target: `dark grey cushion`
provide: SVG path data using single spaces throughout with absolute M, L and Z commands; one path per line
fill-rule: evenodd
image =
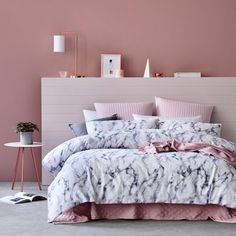
M 75 123 L 69 124 L 69 126 L 71 130 L 75 136 L 75 137 L 84 136 L 82 135 L 87 135 L 88 133 L 87 134 L 86 123 L 84 122 L 80 122 L 82 123 Z M 109 117 L 106 117 L 98 119 L 92 120 L 95 121 L 103 121 L 116 120 L 118 119 L 118 115 L 116 114 L 113 115 Z

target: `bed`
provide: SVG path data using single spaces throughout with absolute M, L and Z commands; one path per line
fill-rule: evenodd
M 145 219 L 164 220 L 178 219 L 201 220 L 211 219 L 216 221 L 236 223 L 236 178 L 235 161 L 236 151 L 234 127 L 228 130 L 229 124 L 234 121 L 231 111 L 226 106 L 236 102 L 235 95 L 235 78 L 225 80 L 223 84 L 231 89 L 222 92 L 222 82 L 218 78 L 214 82 L 207 79 L 173 82 L 187 85 L 191 89 L 191 83 L 203 86 L 210 83 L 216 88 L 211 91 L 221 91 L 221 102 L 224 106 L 216 105 L 216 112 L 226 109 L 228 113 L 223 120 L 227 120 L 226 128 L 223 133 L 223 138 L 218 136 L 217 127 L 196 127 L 195 123 L 189 126 L 183 125 L 172 128 L 160 128 L 160 120 L 154 122 L 148 121 L 136 121 L 135 125 L 126 121 L 113 121 L 108 129 L 104 128 L 106 121 L 102 122 L 95 121 L 91 122 L 90 133 L 86 135 L 66 140 L 45 155 L 43 165 L 47 171 L 51 172 L 55 177 L 48 189 L 48 204 L 49 208 L 48 221 L 56 223 L 75 223 L 101 219 Z M 139 84 L 140 89 L 145 85 L 153 88 L 153 83 L 167 88 L 168 80 L 162 82 L 154 80 L 146 81 L 140 78 L 141 83 L 135 81 L 127 82 Z M 219 95 L 213 92 L 205 93 L 210 94 L 207 100 L 208 104 Z M 100 83 L 112 83 L 112 80 L 98 81 L 94 79 L 95 84 L 93 88 Z M 44 87 L 43 94 L 44 110 L 47 105 Z M 156 153 L 155 151 L 167 146 L 171 149 Z M 84 80 L 77 84 L 85 88 L 88 84 Z M 207 147 L 192 147 L 191 144 L 203 144 Z M 182 148 L 188 144 L 191 148 L 187 150 Z M 55 82 L 46 78 L 51 85 Z M 43 120 L 47 119 L 43 111 Z M 191 97 L 192 87 L 188 96 Z M 119 81 L 120 87 L 124 82 Z M 68 83 L 64 79 L 62 83 Z M 130 101 L 130 95 L 126 99 Z M 114 129 L 118 125 L 120 129 Z M 96 103 L 98 98 L 94 97 Z

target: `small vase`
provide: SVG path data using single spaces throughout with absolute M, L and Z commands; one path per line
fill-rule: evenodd
M 23 145 L 28 145 L 33 144 L 33 132 L 20 132 L 20 143 Z

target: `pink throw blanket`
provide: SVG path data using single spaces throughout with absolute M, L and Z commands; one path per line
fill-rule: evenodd
M 154 142 L 148 146 L 144 146 L 146 147 L 139 149 L 149 154 L 153 154 L 165 152 L 199 152 L 213 156 L 224 160 L 231 165 L 236 168 L 236 155 L 233 153 L 222 147 L 217 146 L 204 143 L 189 143 L 191 142 L 186 143 L 182 143 L 175 140 L 168 140 L 170 141 L 158 142 Z

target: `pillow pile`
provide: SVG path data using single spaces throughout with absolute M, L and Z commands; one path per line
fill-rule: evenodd
M 117 130 L 127 131 L 137 129 L 157 129 L 157 128 L 173 130 L 180 130 L 192 132 L 198 132 L 220 136 L 221 130 L 221 124 L 216 124 L 200 123 L 203 122 L 210 122 L 213 109 L 213 106 L 209 105 L 200 104 L 171 100 L 159 97 L 155 97 L 156 111 L 157 116 L 152 116 L 153 112 L 154 104 L 151 102 L 125 103 L 94 103 L 96 111 L 87 110 L 83 110 L 86 123 L 85 122 L 79 123 L 69 124 L 69 126 L 76 137 L 97 132 L 107 132 Z M 118 119 L 122 119 L 123 120 L 115 121 Z M 129 120 L 134 119 L 134 122 Z

